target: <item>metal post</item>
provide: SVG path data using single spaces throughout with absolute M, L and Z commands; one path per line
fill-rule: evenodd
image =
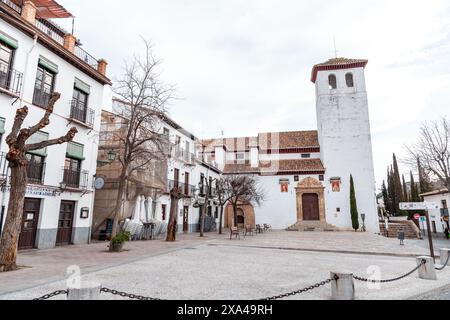
M 433 259 L 434 264 L 435 262 L 435 256 L 434 252 L 432 236 L 431 231 L 431 227 L 429 215 L 428 210 L 425 210 L 425 212 L 427 223 L 427 229 L 428 239 L 429 243 L 430 255 Z
M 450 254 L 450 249 L 446 248 L 441 248 L 440 251 L 440 264 L 443 265 L 447 262 L 448 257 Z M 449 265 L 448 263 L 447 265 Z
M 331 282 L 331 300 L 355 300 L 355 292 L 353 274 L 348 274 L 331 272 L 331 279 L 333 279 Z

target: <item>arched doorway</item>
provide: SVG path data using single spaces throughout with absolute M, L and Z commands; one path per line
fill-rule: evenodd
M 239 208 L 237 210 L 237 224 L 238 228 L 244 228 L 245 222 L 245 215 L 243 210 Z
M 304 221 L 320 221 L 319 200 L 318 194 L 314 194 L 306 193 L 302 195 L 302 197 L 303 217 Z

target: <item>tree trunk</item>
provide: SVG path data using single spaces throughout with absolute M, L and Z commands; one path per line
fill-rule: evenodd
M 220 209 L 219 224 L 219 234 L 222 234 L 222 228 L 223 212 L 224 207 L 222 204 Z
M 123 203 L 123 198 L 125 188 L 126 178 L 126 169 L 122 169 L 122 171 L 119 182 L 119 186 L 116 200 L 116 204 L 114 210 L 113 226 L 112 230 L 110 243 L 109 248 L 109 250 L 111 253 L 113 249 L 113 245 L 112 240 L 117 234 L 119 230 L 119 223 L 121 216 L 122 209 Z
M 176 233 L 177 219 L 178 206 L 179 196 L 177 196 L 176 192 L 174 189 L 170 192 L 171 200 L 170 211 L 168 228 L 167 232 L 166 241 L 168 242 L 172 242 L 176 241 Z
M 209 198 L 208 199 L 209 189 L 208 187 L 205 196 L 205 202 L 200 213 L 200 237 L 204 237 L 204 228 L 206 212 L 207 211 Z
M 16 261 L 18 246 L 18 242 L 21 230 L 22 220 L 27 182 L 27 174 L 26 165 L 19 165 L 11 168 L 11 186 L 6 219 L 4 226 L 6 226 L 2 233 L 0 245 L 0 272 L 12 271 L 17 269 Z
M 238 227 L 237 220 L 237 203 L 233 203 L 233 219 L 234 217 L 233 225 L 234 227 Z

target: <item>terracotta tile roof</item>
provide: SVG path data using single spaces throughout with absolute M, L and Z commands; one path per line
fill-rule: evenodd
M 322 163 L 321 159 L 294 159 L 292 160 L 284 160 L 265 162 L 260 162 L 260 170 L 262 173 L 277 172 L 305 172 L 326 171 Z
M 265 133 L 259 134 L 258 138 L 259 146 L 261 150 L 281 149 L 304 148 L 315 147 L 319 147 L 318 135 L 318 131 L 296 131 L 292 132 Z
M 254 168 L 248 163 L 240 163 L 226 164 L 223 172 L 228 174 L 233 173 L 262 173 L 266 174 L 271 173 L 278 173 L 301 172 L 324 172 L 325 169 L 320 159 L 299 159 L 295 160 L 288 160 L 266 161 L 261 161 L 258 168 Z
M 254 168 L 249 164 L 251 163 L 240 164 L 234 163 L 232 164 L 226 164 L 223 170 L 224 173 L 254 173 L 259 174 L 259 168 Z
M 256 137 L 250 137 L 215 139 L 205 139 L 201 141 L 202 144 L 205 148 L 205 152 L 212 152 L 216 146 L 225 146 L 228 151 L 242 151 L 249 150 L 250 147 L 254 146 L 258 147 L 262 150 L 281 149 L 289 149 L 302 148 L 319 147 L 318 135 L 318 131 L 295 131 L 291 132 L 283 132 L 261 133 Z
M 331 70 L 346 69 L 362 67 L 365 68 L 369 60 L 363 59 L 350 59 L 340 57 L 342 58 L 333 58 L 319 64 L 317 64 L 313 67 L 311 79 L 312 82 L 315 83 L 317 78 L 317 72 L 325 70 Z

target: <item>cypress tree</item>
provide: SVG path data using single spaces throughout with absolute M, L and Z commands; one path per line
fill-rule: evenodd
M 393 204 L 393 208 L 396 213 L 398 213 L 402 214 L 402 213 L 399 207 L 399 203 L 403 201 L 403 195 L 402 184 L 400 179 L 400 175 L 398 166 L 396 156 L 397 155 L 393 154 L 393 185 L 395 196 L 395 201 Z
M 353 177 L 351 174 L 350 179 L 350 206 L 351 214 L 352 226 L 355 231 L 356 232 L 359 228 L 359 221 L 356 198 Z
M 420 195 L 419 197 L 418 187 L 416 183 L 415 182 L 414 177 L 412 173 L 412 171 L 410 171 L 410 189 L 411 187 L 410 200 L 412 202 L 421 202 Z
M 392 167 L 391 165 L 388 177 L 388 183 L 389 203 L 389 208 L 390 214 L 394 215 L 397 213 L 396 208 L 397 199 L 395 189 L 394 176 Z
M 385 181 L 383 179 L 382 188 L 381 188 L 383 200 L 385 207 L 386 210 L 389 211 L 389 199 L 388 192 Z

